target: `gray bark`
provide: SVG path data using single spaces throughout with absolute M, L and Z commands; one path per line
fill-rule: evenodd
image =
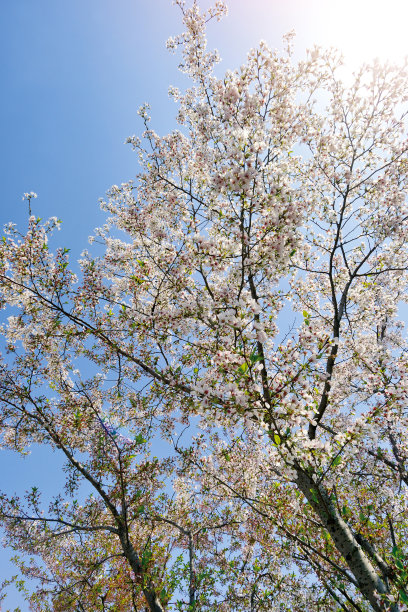
M 385 583 L 357 541 L 348 525 L 342 518 L 337 508 L 323 488 L 315 483 L 311 477 L 298 467 L 296 483 L 320 519 L 322 524 L 327 530 L 355 578 L 361 592 L 370 603 L 375 612 L 382 612 L 386 608 L 378 603 L 375 592 L 384 595 L 389 593 Z M 388 609 L 392 612 L 399 612 L 399 604 L 394 604 Z
M 143 593 L 150 610 L 150 612 L 166 612 L 161 602 L 154 584 L 150 577 L 145 573 L 139 558 L 131 542 L 130 542 L 124 529 L 120 531 L 119 536 L 124 554 L 136 576 L 138 576 L 141 580 Z

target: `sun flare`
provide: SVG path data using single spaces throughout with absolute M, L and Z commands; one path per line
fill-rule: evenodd
M 330 1 L 326 0 L 322 6 L 319 30 L 322 42 L 327 46 L 329 44 L 342 50 L 348 64 L 357 65 L 364 61 L 370 61 L 376 57 L 382 60 L 401 61 L 408 53 L 408 0 L 402 0 L 354 0 Z

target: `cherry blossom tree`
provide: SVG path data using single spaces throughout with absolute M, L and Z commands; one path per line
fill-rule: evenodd
M 339 53 L 313 48 L 301 62 L 292 58 L 292 34 L 286 36 L 282 55 L 261 42 L 239 70 L 216 77 L 217 53 L 206 50 L 206 22 L 221 18 L 227 9 L 220 0 L 205 14 L 179 0 L 185 33 L 168 41 L 169 49 L 182 52 L 181 70 L 192 80 L 188 91 L 169 90 L 177 105 L 179 129 L 161 138 L 150 126 L 147 105 L 139 111 L 146 128 L 141 138 L 128 138 L 138 155 L 141 170 L 136 179 L 112 188 L 102 206 L 109 218 L 90 241 L 103 245 L 103 256 L 83 252 L 78 273 L 71 269 L 66 248 L 51 250 L 51 235 L 61 222 L 56 217 L 45 222 L 34 215 L 34 194 L 26 194 L 30 217 L 26 233 L 10 223 L 0 244 L 1 304 L 4 311 L 0 425 L 2 446 L 25 455 L 32 444 L 44 444 L 65 457 L 65 490 L 46 507 L 36 487 L 19 497 L 2 492 L 0 513 L 8 543 L 24 555 L 16 561 L 23 576 L 37 579 L 38 588 L 28 596 L 32 610 L 268 611 L 320 610 L 396 611 L 408 610 L 407 418 L 408 372 L 407 342 L 400 315 L 406 300 L 408 215 L 407 65 L 365 65 L 351 78 L 345 78 Z

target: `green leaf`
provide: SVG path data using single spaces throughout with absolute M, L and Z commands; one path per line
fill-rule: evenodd
M 239 368 L 238 370 L 243 374 L 245 374 L 247 372 L 248 368 L 248 365 L 245 361 Z
M 403 603 L 408 604 L 408 597 L 404 591 L 403 590 L 399 590 L 399 594 L 400 598 Z
M 143 569 L 145 569 L 147 566 L 152 557 L 152 553 L 150 549 L 145 549 L 143 552 L 141 561 Z
M 136 445 L 137 444 L 142 444 L 146 442 L 146 438 L 145 440 L 142 434 L 138 434 L 135 438 Z
M 290 253 L 290 257 L 291 257 L 296 253 L 296 249 L 293 249 Z
M 277 446 L 279 446 L 281 443 L 281 439 L 279 435 L 275 433 L 273 437 L 274 437 L 274 441 Z
M 254 351 L 253 351 L 250 356 L 251 365 L 252 364 L 254 364 L 260 361 L 262 361 L 262 356 L 258 354 Z
M 165 589 L 164 588 L 161 590 L 160 597 L 163 602 L 167 597 L 167 593 Z
M 399 558 L 403 556 L 402 553 L 401 549 L 398 546 L 394 546 L 392 550 L 392 556 L 395 558 Z
M 310 488 L 311 496 L 314 502 L 318 504 L 319 502 L 318 496 L 317 495 L 317 491 L 315 489 L 311 489 Z
M 304 319 L 305 324 L 308 325 L 310 324 L 310 315 L 307 311 L 303 310 L 302 312 Z
M 223 450 L 222 453 L 222 454 L 226 460 L 227 462 L 231 461 L 231 457 L 227 450 Z
M 333 460 L 332 465 L 334 467 L 338 466 L 341 462 L 341 458 L 342 457 L 338 456 Z
M 133 274 L 130 278 L 139 285 L 143 284 L 144 280 L 134 275 Z
M 329 533 L 325 530 L 323 532 L 323 536 L 327 543 L 328 542 L 330 541 L 330 537 Z

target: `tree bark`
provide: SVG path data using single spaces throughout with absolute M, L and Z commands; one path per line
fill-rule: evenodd
M 342 555 L 355 578 L 361 592 L 370 603 L 375 612 L 383 612 L 386 608 L 378 600 L 375 593 L 385 595 L 389 593 L 386 585 L 356 540 L 348 525 L 343 519 L 327 493 L 321 486 L 316 484 L 310 476 L 298 467 L 296 483 L 318 516 L 332 538 L 338 550 Z M 399 604 L 392 604 L 388 609 L 392 612 L 399 612 Z
M 138 576 L 141 580 L 142 586 L 142 590 L 149 608 L 150 612 L 165 612 L 165 608 L 163 606 L 153 582 L 146 573 L 145 573 L 139 558 L 131 542 L 130 542 L 124 529 L 120 531 L 119 536 L 124 554 L 136 576 Z

